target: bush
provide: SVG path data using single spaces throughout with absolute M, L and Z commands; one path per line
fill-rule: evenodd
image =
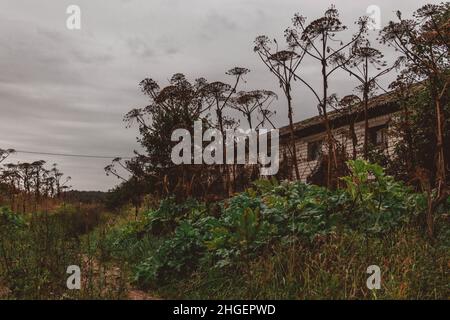
M 349 167 L 351 171 L 351 175 L 341 178 L 346 184 L 344 191 L 349 199 L 344 212 L 346 219 L 351 227 L 365 232 L 377 234 L 382 234 L 407 223 L 425 209 L 424 206 L 423 195 L 413 193 L 411 189 L 400 182 L 395 181 L 394 178 L 385 174 L 383 168 L 376 164 L 371 164 L 362 160 L 348 161 Z
M 141 252 L 140 247 L 142 247 L 143 238 L 145 234 L 145 226 L 140 222 L 128 222 L 128 223 L 111 228 L 104 237 L 101 233 L 98 237 L 96 245 L 100 248 L 102 255 L 102 259 L 114 258 L 117 259 L 126 259 L 132 261 L 142 258 L 142 255 L 148 253 Z
M 158 209 L 151 211 L 146 214 L 147 224 L 147 230 L 154 235 L 159 236 L 167 235 L 174 231 L 181 221 L 194 217 L 197 217 L 203 214 L 207 209 L 196 200 L 191 198 L 180 204 L 176 202 L 175 198 L 171 197 L 162 200 Z
M 136 267 L 136 281 L 141 284 L 148 285 L 165 283 L 172 279 L 178 279 L 179 276 L 184 276 L 191 273 L 198 265 L 199 260 L 203 254 L 204 248 L 199 232 L 188 222 L 182 222 L 176 229 L 173 236 L 163 242 L 153 255 L 145 260 Z
M 23 229 L 26 225 L 26 223 L 22 216 L 13 213 L 9 208 L 5 207 L 0 207 L 0 228 L 1 232 L 9 232 L 14 230 Z

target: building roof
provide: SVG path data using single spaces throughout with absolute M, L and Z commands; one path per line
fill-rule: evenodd
M 399 108 L 397 95 L 394 90 L 386 93 L 376 96 L 370 99 L 368 105 L 368 112 L 369 118 L 373 118 L 379 116 L 396 112 Z M 299 138 L 326 131 L 324 125 L 322 116 L 319 115 L 294 123 L 294 128 L 295 136 Z M 339 111 L 334 110 L 327 113 L 333 130 L 348 124 L 348 115 Z M 353 113 L 356 118 L 356 122 L 363 121 L 364 119 L 364 106 L 362 102 L 353 107 L 354 109 Z M 279 128 L 280 136 L 281 137 L 287 136 L 290 132 L 289 125 Z M 412 92 L 415 92 L 423 88 L 422 82 L 414 85 Z

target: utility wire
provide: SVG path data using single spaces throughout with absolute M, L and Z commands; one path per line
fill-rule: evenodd
M 15 153 L 31 154 L 40 155 L 58 156 L 69 157 L 86 158 L 107 159 L 111 159 L 120 158 L 125 160 L 129 160 L 133 157 L 127 157 L 107 156 L 94 155 L 76 154 L 57 153 L 43 152 L 29 151 L 19 150 L 15 150 Z

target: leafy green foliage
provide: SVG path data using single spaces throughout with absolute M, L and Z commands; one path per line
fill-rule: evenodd
M 129 260 L 135 261 L 141 259 L 146 255 L 146 251 L 140 250 L 143 246 L 143 242 L 147 239 L 143 236 L 145 232 L 145 225 L 140 222 L 129 222 L 123 225 L 116 226 L 109 231 L 104 238 L 99 238 L 96 244 L 100 248 L 104 258 L 111 258 L 121 259 L 126 258 Z
M 212 240 L 206 241 L 208 249 L 217 261 L 217 266 L 222 267 L 238 261 L 242 258 L 247 258 L 252 255 L 257 254 L 260 249 L 267 245 L 276 232 L 276 227 L 264 218 L 261 214 L 262 203 L 260 198 L 257 197 L 253 190 L 249 190 L 231 199 L 228 205 L 223 210 L 222 216 L 217 221 L 217 226 L 210 230 Z
M 159 208 L 148 213 L 140 232 L 145 232 L 161 240 L 160 244 L 155 250 L 139 263 L 136 269 L 136 280 L 143 286 L 167 282 L 172 278 L 187 276 L 199 268 L 209 268 L 220 269 L 233 268 L 248 269 L 249 262 L 264 254 L 274 254 L 274 248 L 290 248 L 300 243 L 304 246 L 311 248 L 340 232 L 358 232 L 366 237 L 385 235 L 403 226 L 424 209 L 423 196 L 414 193 L 402 184 L 386 174 L 380 166 L 361 160 L 348 162 L 350 174 L 342 179 L 345 184 L 345 188 L 332 191 L 322 187 L 296 182 L 279 183 L 274 180 L 256 180 L 253 187 L 221 203 L 219 214 L 210 214 L 205 206 L 193 200 L 178 205 L 172 197 L 162 201 Z
M 362 160 L 348 161 L 348 163 L 352 175 L 341 178 L 346 184 L 345 194 L 349 197 L 350 203 L 347 207 L 345 214 L 349 223 L 352 227 L 366 232 L 375 233 L 385 233 L 407 222 L 416 214 L 416 215 L 423 210 L 421 203 L 422 196 L 415 194 L 407 187 L 400 182 L 395 181 L 394 178 L 385 174 L 383 168 L 376 164 L 371 164 Z
M 199 231 L 192 226 L 189 222 L 182 222 L 176 229 L 172 237 L 162 243 L 153 255 L 145 260 L 137 266 L 136 275 L 136 280 L 147 285 L 151 285 L 157 283 L 165 283 L 175 276 L 183 275 L 193 271 L 197 267 L 198 261 L 202 255 L 204 247 L 199 236 Z
M 203 214 L 206 208 L 196 200 L 191 198 L 180 204 L 176 202 L 175 198 L 171 197 L 162 200 L 158 209 L 151 211 L 146 214 L 147 224 L 146 229 L 154 235 L 165 235 L 173 232 L 182 220 L 197 217 Z
M 9 231 L 21 229 L 25 227 L 26 223 L 22 216 L 13 213 L 9 208 L 5 207 L 0 207 L 0 230 L 5 231 Z

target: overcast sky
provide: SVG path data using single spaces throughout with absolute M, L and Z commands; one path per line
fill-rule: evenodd
M 394 18 L 394 11 L 400 9 L 406 16 L 423 4 L 438 1 L 390 0 L 327 1 L 323 0 L 103 0 L 70 1 L 61 0 L 0 0 L 0 148 L 11 148 L 28 151 L 113 156 L 130 156 L 137 147 L 135 129 L 126 129 L 122 120 L 124 114 L 133 107 L 145 106 L 146 100 L 139 91 L 138 82 L 149 76 L 164 86 L 173 73 L 182 72 L 191 80 L 201 76 L 211 81 L 227 81 L 225 71 L 235 66 L 247 67 L 251 70 L 242 89 L 270 89 L 280 94 L 276 81 L 253 52 L 253 41 L 256 36 L 265 34 L 283 44 L 283 32 L 289 25 L 294 13 L 299 12 L 311 19 L 317 17 L 333 2 L 340 11 L 343 22 L 351 27 L 359 16 L 365 15 L 368 5 L 378 5 L 381 10 L 381 21 L 383 25 Z M 115 178 L 105 176 L 103 169 L 109 160 L 18 154 L 9 158 L 9 162 L 45 160 L 50 164 L 56 162 L 66 174 L 72 176 L 73 189 L 92 190 L 108 190 L 118 182 Z M 294 95 L 295 120 L 300 120 L 317 114 L 316 104 L 310 92 L 296 84 Z M 332 79 L 331 89 L 341 96 L 351 93 L 357 82 L 341 72 Z M 68 30 L 66 9 L 71 3 L 81 7 L 81 30 Z M 275 107 L 277 111 L 276 125 L 285 125 L 286 104 L 281 95 Z M 301 71 L 312 83 L 318 80 L 317 68 L 308 63 Z M 388 52 L 387 59 L 394 56 Z

